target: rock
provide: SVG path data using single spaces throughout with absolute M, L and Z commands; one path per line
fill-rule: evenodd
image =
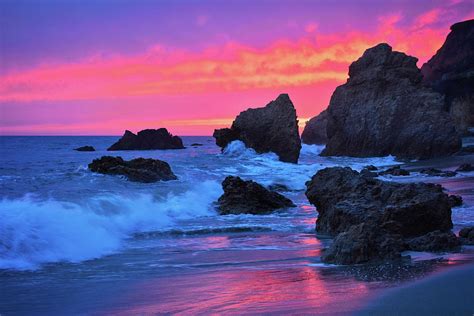
M 457 155 L 462 156 L 466 155 L 470 155 L 474 154 L 474 146 L 472 145 L 468 146 L 466 146 L 461 148 L 456 154 Z
M 374 178 L 375 178 L 379 175 L 377 173 L 364 168 L 364 169 L 361 170 L 360 174 L 365 177 Z
M 280 160 L 286 162 L 297 163 L 299 157 L 301 146 L 301 142 L 298 130 L 298 122 L 295 109 L 292 102 L 287 94 L 281 94 L 277 99 L 271 102 L 262 108 L 249 109 L 240 113 L 233 122 L 231 128 L 227 128 L 215 130 L 213 135 L 216 140 L 216 144 L 223 149 L 231 142 L 235 140 L 241 140 L 247 147 L 252 148 L 258 153 L 273 152 L 277 154 Z
M 402 176 L 406 176 L 410 175 L 410 172 L 404 169 L 401 169 L 400 166 L 396 166 L 392 167 L 387 169 L 387 170 L 380 172 L 379 171 L 379 175 L 385 175 Z
M 190 145 L 193 147 L 199 147 L 204 145 L 200 143 L 199 143 L 194 143 Z
M 306 124 L 301 136 L 302 142 L 306 144 L 326 144 L 327 140 L 327 135 L 326 131 L 327 123 L 327 114 L 326 109 L 318 115 L 310 119 Z
M 446 95 L 446 105 L 452 117 L 459 132 L 467 135 L 468 127 L 474 126 L 474 19 L 462 22 L 451 25 L 451 31 L 448 35 L 444 44 L 430 60 L 422 66 L 421 71 L 424 75 L 423 82 L 437 91 Z
M 467 163 L 465 164 L 463 164 L 459 166 L 456 170 L 456 172 L 470 172 L 474 171 L 474 166 L 470 165 L 472 164 Z
M 270 191 L 274 191 L 285 192 L 291 191 L 286 185 L 278 183 L 275 183 L 270 185 L 269 184 L 268 188 Z
M 84 146 L 76 148 L 73 150 L 84 152 L 91 152 L 95 151 L 95 148 L 91 146 Z
M 315 205 L 319 215 L 317 221 L 316 230 L 320 233 L 334 235 L 348 230 L 351 226 L 369 222 L 392 233 L 399 234 L 405 237 L 417 237 L 436 230 L 446 231 L 452 228 L 450 201 L 447 194 L 443 192 L 443 188 L 439 185 L 427 183 L 405 183 L 387 182 L 362 176 L 358 172 L 348 168 L 335 167 L 320 170 L 306 184 L 307 188 L 306 195 L 311 204 Z
M 375 166 L 371 165 L 368 165 L 363 168 L 366 169 L 370 171 L 375 171 L 379 169 Z
M 327 263 L 342 264 L 358 264 L 388 260 L 401 259 L 401 253 L 404 249 L 404 244 L 401 237 L 382 230 L 367 223 L 362 223 L 357 225 L 352 226 L 346 231 L 339 234 L 329 248 L 324 251 L 322 257 L 322 261 Z
M 452 177 L 456 176 L 457 173 L 453 171 L 443 171 L 438 169 L 432 168 L 430 168 L 420 169 L 420 173 L 425 174 L 431 176 L 448 177 Z
M 293 207 L 295 206 L 292 201 L 280 194 L 266 189 L 261 185 L 253 181 L 245 181 L 238 177 L 228 176 L 222 183 L 224 193 L 218 200 L 218 210 L 221 215 L 234 214 L 268 214 L 274 211 L 282 208 Z
M 474 245 L 474 226 L 470 227 L 468 227 L 461 229 L 459 233 L 460 239 L 462 244 L 470 245 Z
M 183 149 L 184 147 L 181 138 L 177 136 L 174 136 L 168 132 L 166 128 L 161 128 L 159 129 L 149 129 L 143 130 L 135 134 L 127 130 L 119 141 L 114 144 L 108 148 L 108 151 L 125 150 L 145 150 L 168 149 Z
M 365 51 L 362 57 L 350 65 L 348 82 L 336 88 L 332 96 L 327 112 L 327 132 L 328 140 L 321 156 L 348 156 L 363 157 L 392 155 L 402 159 L 425 159 L 433 157 L 450 155 L 461 149 L 461 140 L 450 117 L 445 108 L 443 96 L 422 84 L 422 74 L 416 65 L 417 59 L 400 52 L 394 52 L 388 44 L 380 44 Z
M 427 251 L 431 252 L 446 251 L 450 251 L 455 250 L 460 247 L 460 242 L 456 236 L 456 235 L 449 231 L 444 232 L 437 230 L 439 231 L 434 231 L 419 237 L 414 238 L 407 240 L 407 246 L 409 250 L 418 251 Z
M 457 207 L 462 206 L 463 202 L 463 200 L 461 196 L 455 195 L 449 195 L 449 202 L 451 207 Z
M 95 159 L 88 166 L 91 171 L 103 174 L 116 175 L 122 175 L 126 177 L 131 181 L 148 183 L 160 181 L 176 180 L 177 178 L 172 171 L 168 163 L 160 160 L 152 159 L 137 158 L 129 161 L 125 161 L 120 157 L 103 156 L 99 159 Z

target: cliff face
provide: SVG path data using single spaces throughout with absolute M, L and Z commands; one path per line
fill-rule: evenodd
M 457 130 L 462 133 L 466 132 L 468 126 L 474 126 L 474 19 L 462 22 L 451 25 L 451 31 L 447 37 L 445 43 L 429 61 L 422 66 L 421 71 L 424 77 L 422 82 L 435 90 L 446 95 L 446 107 L 450 113 L 455 123 Z
M 327 131 L 326 133 L 327 125 L 327 111 L 325 110 L 318 115 L 312 118 L 306 123 L 305 127 L 301 136 L 302 142 L 306 144 L 326 144 L 327 140 Z
M 394 52 L 388 44 L 380 44 L 365 51 L 362 57 L 350 65 L 348 82 L 338 87 L 333 94 L 328 109 L 327 135 L 328 141 L 322 155 L 331 156 L 353 156 L 360 157 L 393 155 L 400 158 L 415 159 L 425 159 L 433 157 L 450 155 L 460 149 L 461 142 L 451 118 L 445 108 L 444 96 L 421 84 L 423 77 L 416 65 L 417 59 L 400 52 Z

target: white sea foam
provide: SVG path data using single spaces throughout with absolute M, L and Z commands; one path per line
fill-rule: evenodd
M 100 257 L 118 251 L 122 245 L 122 241 L 133 233 L 157 230 L 164 230 L 172 228 L 176 220 L 215 214 L 212 204 L 222 192 L 221 186 L 215 181 L 207 181 L 200 184 L 195 190 L 191 190 L 179 195 L 169 195 L 161 201 L 155 200 L 151 195 L 143 194 L 133 198 L 114 195 L 99 196 L 80 204 L 53 200 L 39 201 L 30 195 L 20 199 L 4 199 L 0 201 L 0 268 L 25 269 L 33 269 L 39 267 L 42 263 L 63 261 L 76 262 Z

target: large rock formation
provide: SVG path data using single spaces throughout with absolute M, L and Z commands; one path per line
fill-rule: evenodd
M 318 115 L 310 119 L 306 124 L 301 136 L 302 142 L 306 144 L 326 144 L 327 140 L 327 134 L 326 130 L 327 126 L 327 111 L 325 110 Z
M 174 180 L 177 178 L 172 171 L 168 163 L 160 160 L 152 159 L 137 158 L 129 161 L 125 161 L 120 157 L 103 156 L 99 159 L 95 159 L 88 166 L 91 171 L 104 174 L 117 175 L 122 175 L 126 177 L 131 181 L 148 183 L 152 182 Z
M 365 51 L 362 57 L 350 65 L 348 82 L 336 88 L 332 96 L 328 110 L 327 143 L 322 155 L 331 156 L 354 156 L 358 157 L 394 155 L 400 158 L 422 159 L 453 154 L 461 148 L 461 141 L 452 121 L 444 106 L 444 96 L 421 84 L 422 76 L 416 65 L 417 59 L 399 52 L 394 52 L 388 44 L 380 44 Z
M 446 95 L 446 105 L 454 121 L 458 131 L 465 134 L 469 126 L 474 126 L 474 19 L 462 22 L 451 25 L 451 31 L 442 47 L 437 52 L 429 61 L 422 66 L 421 70 L 424 76 L 423 82 L 436 90 Z
M 331 235 L 335 235 L 347 230 L 353 225 L 371 222 L 376 226 L 406 237 L 420 236 L 435 230 L 447 231 L 452 228 L 450 199 L 447 194 L 443 192 L 443 188 L 439 185 L 427 183 L 403 183 L 387 182 L 363 176 L 350 168 L 333 167 L 318 171 L 307 184 L 306 196 L 311 203 L 315 205 L 319 214 L 316 228 L 318 232 Z
M 245 181 L 238 177 L 229 176 L 223 181 L 222 185 L 224 193 L 218 200 L 218 210 L 221 215 L 234 214 L 267 214 L 282 208 L 293 207 L 295 206 L 292 201 L 280 194 L 266 189 L 261 185 L 253 181 Z
M 231 128 L 227 128 L 216 130 L 213 135 L 215 137 L 217 146 L 224 148 L 232 141 L 237 140 L 244 142 L 247 147 L 252 148 L 258 153 L 275 152 L 281 161 L 288 162 L 297 163 L 299 157 L 301 146 L 301 142 L 298 129 L 298 122 L 294 106 L 287 94 L 281 94 L 277 99 L 271 102 L 262 108 L 249 109 L 240 113 L 233 122 Z
M 126 130 L 122 138 L 110 147 L 108 149 L 109 151 L 124 150 L 144 150 L 167 149 L 183 149 L 184 147 L 181 138 L 177 136 L 174 136 L 168 132 L 166 128 L 162 128 L 158 129 L 148 129 L 140 131 L 136 135 L 130 131 Z

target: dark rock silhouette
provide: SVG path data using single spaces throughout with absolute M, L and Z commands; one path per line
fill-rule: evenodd
M 445 251 L 449 251 L 456 250 L 460 245 L 460 241 L 453 232 L 447 231 L 434 231 L 424 235 L 407 240 L 407 249 L 415 251 L 428 251 L 432 252 Z
M 175 180 L 177 178 L 172 171 L 168 163 L 160 160 L 152 159 L 137 158 L 129 161 L 125 161 L 120 157 L 103 156 L 99 159 L 95 159 L 88 166 L 91 171 L 104 174 L 117 175 L 122 175 L 126 177 L 131 181 L 148 183 L 162 181 Z
M 303 131 L 301 135 L 302 142 L 306 144 L 326 144 L 327 140 L 327 134 L 326 130 L 327 126 L 327 111 L 325 110 L 318 115 L 312 118 L 307 122 Z
M 425 168 L 420 170 L 420 173 L 425 174 L 431 176 L 448 177 L 452 177 L 456 176 L 457 173 L 453 171 L 443 171 L 438 169 L 432 168 Z
M 184 147 L 181 138 L 177 136 L 174 136 L 168 132 L 166 128 L 162 128 L 158 129 L 149 129 L 143 130 L 135 134 L 127 130 L 119 141 L 118 141 L 110 147 L 109 146 L 108 151 L 125 150 L 145 150 L 168 149 L 183 149 Z
M 362 57 L 350 65 L 348 82 L 336 88 L 327 110 L 328 120 L 327 131 L 328 141 L 321 155 L 330 156 L 353 156 L 360 157 L 393 155 L 405 159 L 422 159 L 453 154 L 461 148 L 461 141 L 450 116 L 445 109 L 443 96 L 429 88 L 422 85 L 422 74 L 416 65 L 417 59 L 399 52 L 394 52 L 388 44 L 380 44 L 365 51 Z
M 377 173 L 380 175 L 385 175 L 402 176 L 406 176 L 410 175 L 410 172 L 407 170 L 403 169 L 399 166 L 395 166 L 390 168 L 387 169 L 387 170 Z
M 474 171 L 474 166 L 470 165 L 472 164 L 467 163 L 465 164 L 463 164 L 459 166 L 456 170 L 456 172 L 470 172 Z
M 470 245 L 474 245 L 474 226 L 470 227 L 466 227 L 460 230 L 459 234 L 460 240 L 462 244 Z
M 204 145 L 200 143 L 199 143 L 194 143 L 190 145 L 193 147 L 199 147 Z
M 468 133 L 467 127 L 474 126 L 474 20 L 468 20 L 466 21 L 457 23 L 451 26 L 451 31 L 448 35 L 444 44 L 430 60 L 422 66 L 421 70 L 424 76 L 423 82 L 438 91 L 446 95 L 446 105 L 452 117 L 459 132 L 466 134 Z
M 298 130 L 298 122 L 294 106 L 287 94 L 281 94 L 277 99 L 271 102 L 262 108 L 249 109 L 240 113 L 233 122 L 231 128 L 227 128 L 215 130 L 213 135 L 216 139 L 216 143 L 219 147 L 224 148 L 231 142 L 237 140 L 244 142 L 247 147 L 252 148 L 258 153 L 273 152 L 277 154 L 280 160 L 286 162 L 297 163 L 299 157 L 301 146 L 301 142 Z
M 91 152 L 95 151 L 95 148 L 91 146 L 84 146 L 76 148 L 73 150 L 84 152 Z
M 348 230 L 351 226 L 363 223 L 371 223 L 375 227 L 382 228 L 392 233 L 401 235 L 405 237 L 417 237 L 436 230 L 446 231 L 452 228 L 450 199 L 440 185 L 425 183 L 409 183 L 405 184 L 392 182 L 387 182 L 363 176 L 350 168 L 334 167 L 336 168 L 326 168 L 317 172 L 306 184 L 307 188 L 306 195 L 311 204 L 316 206 L 319 215 L 317 221 L 316 230 L 320 233 L 334 235 Z
M 455 207 L 462 206 L 463 202 L 463 200 L 461 196 L 457 195 L 449 195 L 449 199 L 450 205 L 451 207 Z
M 292 201 L 280 194 L 266 189 L 261 185 L 253 181 L 245 181 L 238 177 L 228 176 L 222 183 L 224 193 L 218 200 L 218 210 L 221 215 L 234 214 L 267 214 L 282 208 L 293 207 L 295 206 Z
M 379 261 L 401 259 L 401 253 L 404 249 L 404 244 L 401 237 L 384 231 L 367 223 L 360 224 L 351 226 L 348 230 L 337 235 L 332 245 L 322 253 L 322 261 L 327 263 L 342 264 L 358 264 Z

